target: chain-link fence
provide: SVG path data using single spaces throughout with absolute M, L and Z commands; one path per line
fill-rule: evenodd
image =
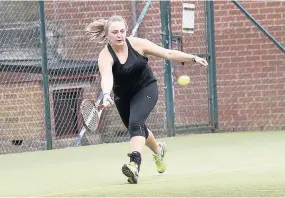
M 285 98 L 284 97 L 284 79 L 285 57 L 284 52 L 277 48 L 271 40 L 236 6 L 231 2 L 217 2 L 215 5 L 216 15 L 219 20 L 216 21 L 217 24 L 215 28 L 216 37 L 217 63 L 217 75 L 219 110 L 219 127 L 221 131 L 261 131 L 284 130 L 285 123 L 284 114 L 285 110 L 284 105 Z M 263 28 L 277 41 L 284 46 L 285 30 L 284 2 L 280 1 L 273 2 L 265 1 L 260 2 L 238 1 L 248 14 Z
M 72 146 L 76 137 L 82 128 L 82 121 L 80 117 L 79 108 L 81 101 L 86 98 L 96 99 L 100 91 L 100 79 L 96 60 L 103 45 L 90 40 L 85 33 L 85 26 L 97 18 L 108 18 L 114 14 L 121 15 L 125 18 L 128 24 L 130 34 L 139 15 L 145 5 L 146 1 L 45 1 L 45 17 L 46 29 L 50 108 L 51 120 L 45 120 L 45 105 L 43 91 L 43 82 L 40 43 L 40 23 L 38 7 L 38 1 L 2 1 L 0 5 L 0 154 L 42 150 L 46 149 L 46 131 L 45 121 L 51 122 L 51 129 L 53 148 L 62 148 Z M 215 28 L 217 56 L 217 84 L 209 78 L 213 64 L 207 71 L 193 63 L 173 63 L 173 81 L 175 127 L 176 133 L 212 129 L 211 113 L 212 93 L 209 88 L 209 84 L 217 85 L 219 131 L 251 131 L 284 130 L 284 54 L 237 9 L 232 2 L 215 2 Z M 171 1 L 171 16 L 172 46 L 185 52 L 197 54 L 209 58 L 209 37 L 207 17 L 209 13 L 206 2 L 200 1 Z M 241 1 L 246 10 L 280 42 L 284 45 L 284 2 L 255 2 Z M 102 121 L 96 134 L 88 133 L 82 143 L 87 145 L 125 141 L 129 139 L 128 134 L 119 117 L 115 106 L 105 109 L 102 117 Z M 166 86 L 164 82 L 166 73 L 163 60 L 155 57 L 149 57 L 149 63 L 157 77 L 159 88 L 159 100 L 155 108 L 147 121 L 149 127 L 157 137 L 164 137 L 168 135 L 165 96 Z M 162 36 L 160 1 L 152 1 L 147 13 L 137 32 L 139 37 L 146 38 L 161 46 Z M 194 11 L 194 28 L 192 33 L 182 31 L 183 17 L 183 9 L 186 5 Z M 181 86 L 176 83 L 177 77 L 185 74 L 191 76 L 191 83 L 187 86 Z
M 1 47 L 0 52 L 1 69 L 0 88 L 1 92 L 0 107 L 1 142 L 0 147 L 1 153 L 19 152 L 26 150 L 36 150 L 45 148 L 43 119 L 44 104 L 42 95 L 41 80 L 41 63 L 40 65 L 41 56 L 39 48 L 40 44 L 37 2 L 20 2 L 4 1 L 0 3 L 0 14 L 1 18 L 0 31 L 0 37 Z M 21 147 L 25 144 L 25 148 Z
M 86 98 L 96 99 L 100 91 L 100 78 L 98 73 L 97 60 L 98 55 L 103 46 L 89 39 L 85 33 L 85 26 L 97 18 L 108 18 L 114 14 L 123 16 L 127 21 L 130 33 L 146 2 L 141 1 L 45 1 L 46 40 L 49 78 L 49 90 L 51 118 L 51 130 L 53 142 L 53 148 L 61 148 L 71 146 L 82 127 L 82 121 L 80 117 L 79 108 L 81 101 Z M 0 55 L 1 73 L 0 85 L 1 93 L 0 97 L 1 111 L 0 118 L 1 130 L 1 141 L 0 145 L 1 153 L 8 153 L 41 150 L 46 149 L 45 108 L 43 92 L 40 44 L 40 26 L 38 12 L 38 2 L 34 1 L 26 2 L 18 2 L 9 1 L 0 3 L 0 31 L 1 51 Z M 192 76 L 192 88 L 178 87 L 174 81 L 176 101 L 185 99 L 182 103 L 176 104 L 177 127 L 208 122 L 206 72 L 196 68 L 189 70 L 189 65 L 182 66 L 175 67 L 175 75 L 186 73 Z M 197 30 L 191 35 L 182 33 L 181 25 L 183 2 L 172 2 L 171 14 L 174 38 L 173 43 L 174 47 L 180 47 L 179 38 L 183 38 L 183 51 L 201 54 L 207 53 L 205 35 L 205 9 L 203 1 L 190 2 L 196 5 L 195 17 L 197 22 Z M 95 144 L 124 141 L 130 138 L 120 119 L 115 106 L 104 110 L 100 126 L 96 134 L 87 134 L 82 144 Z M 164 68 L 162 59 L 150 57 L 149 62 L 158 80 L 159 88 L 159 101 L 147 121 L 149 127 L 158 138 L 167 136 L 165 109 Z M 148 39 L 161 45 L 160 1 L 153 1 L 138 30 L 138 36 Z M 195 48 L 187 45 L 191 42 L 195 42 Z
M 208 79 L 208 71 L 198 65 L 191 63 L 187 63 L 181 64 L 177 63 L 173 63 L 174 72 L 174 93 L 175 115 L 176 132 L 185 132 L 201 130 L 205 130 L 210 124 L 210 116 L 209 99 L 210 95 L 208 87 L 209 80 Z M 193 32 L 182 31 L 180 23 L 176 22 L 177 18 L 183 18 L 181 10 L 186 5 L 179 2 L 172 3 L 172 16 L 176 16 L 173 20 L 172 29 L 173 37 L 175 42 L 173 45 L 173 49 L 181 50 L 187 53 L 197 54 L 200 56 L 208 59 L 209 55 L 208 48 L 207 29 L 206 2 L 202 1 L 192 1 L 186 3 L 187 9 L 192 8 L 194 13 L 194 27 Z M 177 83 L 177 78 L 182 75 L 189 75 L 191 78 L 190 86 L 182 86 Z M 183 19 L 186 20 L 191 20 L 189 19 Z

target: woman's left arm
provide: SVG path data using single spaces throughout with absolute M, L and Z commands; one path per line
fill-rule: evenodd
M 190 54 L 175 50 L 166 49 L 146 39 L 137 38 L 137 41 L 140 47 L 143 51 L 145 55 L 151 55 L 163 58 L 167 60 L 175 61 L 180 62 L 196 62 L 202 65 L 203 66 L 208 66 L 208 64 L 206 60 L 202 58 L 195 55 Z

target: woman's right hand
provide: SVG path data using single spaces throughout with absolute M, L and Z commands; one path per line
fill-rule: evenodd
M 195 56 L 194 59 L 194 61 L 198 63 L 204 67 L 207 67 L 208 65 L 208 64 L 207 60 L 202 58 L 198 56 Z
M 105 106 L 103 107 L 107 107 L 110 106 L 114 104 L 114 100 L 111 98 L 110 94 L 106 93 L 105 92 L 103 99 L 103 103 L 101 104 Z

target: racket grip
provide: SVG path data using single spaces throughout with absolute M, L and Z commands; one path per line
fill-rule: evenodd
M 99 105 L 98 109 L 101 110 L 105 108 L 105 106 L 103 105 Z

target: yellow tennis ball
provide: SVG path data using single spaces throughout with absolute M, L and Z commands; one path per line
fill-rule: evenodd
M 188 85 L 190 82 L 190 77 L 186 75 L 181 75 L 183 76 L 179 76 L 178 81 L 177 79 L 178 84 L 183 85 Z

